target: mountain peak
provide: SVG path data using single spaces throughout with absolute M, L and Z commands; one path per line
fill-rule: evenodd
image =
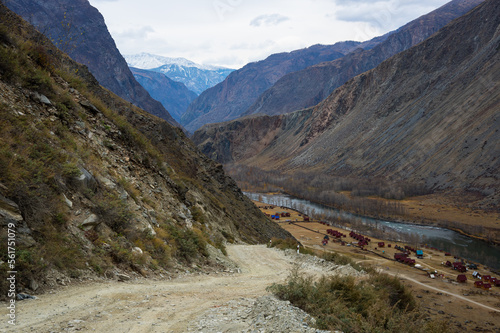
M 130 67 L 133 67 L 141 69 L 152 69 L 160 67 L 166 65 L 177 65 L 183 67 L 192 67 L 204 70 L 209 70 L 228 69 L 224 67 L 210 65 L 198 64 L 190 60 L 180 57 L 173 58 L 142 52 L 143 53 L 128 55 L 124 55 L 124 57 Z

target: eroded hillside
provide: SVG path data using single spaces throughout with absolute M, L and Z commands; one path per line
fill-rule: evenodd
M 7 229 L 15 229 L 17 284 L 18 291 L 32 291 L 73 279 L 99 275 L 113 277 L 118 273 L 150 275 L 157 273 L 169 274 L 177 268 L 202 269 L 208 265 L 218 266 L 210 257 L 209 252 L 224 250 L 227 242 L 267 242 L 272 236 L 285 237 L 290 235 L 270 222 L 242 193 L 233 180 L 226 176 L 221 166 L 202 155 L 181 130 L 125 101 L 101 87 L 85 66 L 76 63 L 57 49 L 51 42 L 0 3 L 0 157 L 0 220 L 2 239 L 6 239 Z M 7 242 L 2 242 L 1 270 L 3 282 L 7 269 Z

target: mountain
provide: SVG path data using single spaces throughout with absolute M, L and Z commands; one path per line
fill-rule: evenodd
M 368 50 L 358 48 L 343 58 L 309 67 L 301 71 L 297 71 L 284 76 L 262 94 L 258 98 L 248 109 L 242 112 L 242 116 L 258 113 L 272 115 L 290 112 L 313 106 L 325 99 L 330 93 L 353 77 L 375 67 L 386 59 L 421 42 L 436 32 L 452 20 L 463 15 L 484 0 L 454 0 L 430 13 L 420 17 L 400 28 L 383 42 Z
M 201 271 L 220 270 L 222 265 L 214 259 L 223 256 L 225 242 L 268 242 L 271 237 L 291 237 L 261 213 L 224 172 L 221 166 L 200 153 L 180 129 L 138 108 L 101 86 L 84 65 L 79 64 L 58 50 L 50 41 L 0 2 L 0 152 L 0 235 L 7 238 L 7 230 L 15 232 L 16 258 L 16 292 L 53 289 L 58 284 L 64 285 L 74 279 L 121 278 L 155 275 L 162 278 L 174 275 L 180 270 Z M 7 287 L 7 264 L 0 267 L 1 287 Z M 0 259 L 7 263 L 7 244 L 3 244 Z
M 159 72 L 165 75 L 174 81 L 180 82 L 185 84 L 187 88 L 199 95 L 205 90 L 214 86 L 225 79 L 234 70 L 228 68 L 197 64 L 189 60 L 182 58 L 172 58 L 159 56 L 145 53 L 134 55 L 126 55 L 124 56 L 129 66 Z
M 162 104 L 176 121 L 180 122 L 181 117 L 189 105 L 198 95 L 189 89 L 182 83 L 171 80 L 163 74 L 152 71 L 130 67 L 131 70 L 136 80 L 149 92 L 151 96 Z
M 287 53 L 274 54 L 264 60 L 248 64 L 242 68 L 231 73 L 224 81 L 205 91 L 191 104 L 181 119 L 181 124 L 189 131 L 193 131 L 205 124 L 224 121 L 237 118 L 251 105 L 260 94 L 270 87 L 285 74 L 305 68 L 314 64 L 335 59 L 342 57 L 351 50 L 360 44 L 356 42 L 343 42 L 333 45 L 315 45 L 308 48 Z
M 160 103 L 152 98 L 149 94 L 135 79 L 117 48 L 114 41 L 108 31 L 103 18 L 97 9 L 91 6 L 88 0 L 11 0 L 4 2 L 8 7 L 33 25 L 40 31 L 51 39 L 57 47 L 77 61 L 87 66 L 103 86 L 130 102 L 159 117 L 168 121 L 176 126 L 180 126 L 170 115 Z
M 404 184 L 423 183 L 426 188 L 442 193 L 459 193 L 460 200 L 469 199 L 483 209 L 498 211 L 500 199 L 500 120 L 499 116 L 500 86 L 500 1 L 488 0 L 462 17 L 452 22 L 423 42 L 386 60 L 373 69 L 355 77 L 337 89 L 317 106 L 301 111 L 281 115 L 248 117 L 220 124 L 207 125 L 194 134 L 193 140 L 206 154 L 223 162 L 276 172 L 290 179 L 308 174 L 336 176 L 345 179 L 359 179 L 366 182 L 372 179 L 383 178 Z

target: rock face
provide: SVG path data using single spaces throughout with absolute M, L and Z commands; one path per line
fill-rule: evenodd
M 69 55 L 76 61 L 87 66 L 99 83 L 119 96 L 154 115 L 166 120 L 176 126 L 180 126 L 164 108 L 161 103 L 153 99 L 149 94 L 135 79 L 117 48 L 114 41 L 108 31 L 103 18 L 97 9 L 91 6 L 88 0 L 10 0 L 5 2 L 7 6 L 37 28 L 41 32 L 50 38 L 57 47 Z
M 28 288 L 35 277 L 41 289 L 86 276 L 102 275 L 115 277 L 117 272 L 126 272 L 127 276 L 147 275 L 161 272 L 168 275 L 168 270 L 193 265 L 199 269 L 208 263 L 208 244 L 224 249 L 225 242 L 266 242 L 273 237 L 292 237 L 289 233 L 269 221 L 240 190 L 232 179 L 226 176 L 221 165 L 202 155 L 180 129 L 134 106 L 102 87 L 85 66 L 77 63 L 61 52 L 48 39 L 0 3 L 0 120 L 0 236 L 5 239 L 9 222 L 15 224 L 17 235 L 18 291 Z M 5 270 L 0 270 L 1 280 L 5 281 Z M 45 95 L 49 103 L 35 97 Z
M 454 0 L 438 9 L 411 22 L 400 28 L 381 43 L 369 50 L 359 49 L 339 59 L 309 67 L 303 70 L 294 72 L 284 76 L 258 98 L 242 115 L 261 114 L 276 115 L 295 111 L 316 105 L 327 97 L 330 93 L 353 77 L 375 67 L 388 58 L 421 42 L 436 32 L 452 20 L 463 15 L 484 0 Z
M 260 94 L 270 87 L 285 74 L 305 68 L 314 64 L 339 58 L 343 56 L 360 43 L 354 42 L 342 42 L 334 45 L 316 45 L 308 48 L 287 53 L 274 54 L 264 60 L 246 65 L 242 69 L 232 72 L 224 81 L 202 93 L 189 107 L 181 120 L 181 124 L 189 131 L 193 132 L 204 124 L 224 121 L 237 118 L 251 105 Z
M 182 83 L 173 81 L 165 75 L 154 71 L 141 69 L 130 67 L 131 70 L 135 78 L 150 94 L 154 98 L 160 102 L 169 112 L 174 119 L 179 122 L 183 113 L 184 113 L 189 105 L 197 96 L 197 94 L 190 90 Z
M 279 116 L 246 118 L 223 124 L 207 126 L 192 137 L 202 150 L 221 161 L 292 173 L 297 170 L 351 177 L 388 177 L 402 181 L 424 182 L 430 188 L 446 191 L 461 190 L 471 194 L 481 193 L 483 208 L 497 209 L 500 191 L 498 177 L 500 173 L 500 124 L 498 104 L 500 100 L 500 73 L 499 44 L 500 2 L 487 1 L 442 29 L 424 42 L 387 60 L 374 69 L 357 76 L 333 92 L 325 101 L 310 109 Z

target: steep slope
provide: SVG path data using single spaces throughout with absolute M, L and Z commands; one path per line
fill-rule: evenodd
M 93 278 L 98 275 L 114 279 L 117 273 L 143 275 L 158 274 L 170 275 L 178 269 L 200 270 L 207 266 L 220 267 L 210 254 L 223 250 L 225 242 L 267 242 L 272 236 L 285 237 L 290 235 L 265 217 L 242 193 L 231 178 L 226 176 L 221 166 L 202 155 L 180 129 L 134 106 L 102 87 L 85 66 L 77 63 L 61 52 L 46 38 L 0 3 L 0 132 L 0 232 L 2 239 L 7 239 L 7 231 L 15 236 L 15 265 L 8 267 L 7 241 L 0 245 L 0 266 L 1 288 L 5 290 L 7 271 L 16 271 L 16 292 L 31 292 L 75 279 Z
M 316 105 L 323 100 L 334 90 L 353 77 L 375 67 L 386 59 L 423 41 L 452 20 L 461 16 L 484 0 L 454 0 L 434 11 L 415 20 L 400 28 L 383 42 L 369 50 L 358 49 L 344 57 L 333 61 L 316 65 L 297 72 L 291 73 L 283 77 L 257 99 L 242 115 L 247 115 L 259 113 L 273 115 L 291 112 Z
M 223 81 L 234 70 L 222 67 L 200 65 L 183 58 L 172 58 L 159 56 L 145 53 L 134 55 L 126 55 L 124 56 L 129 66 L 153 71 L 162 73 L 174 81 L 184 83 L 187 87 L 198 95 L 210 88 Z
M 189 105 L 197 96 L 197 94 L 190 90 L 182 83 L 174 81 L 163 74 L 147 70 L 130 67 L 131 70 L 135 78 L 150 94 L 153 98 L 162 103 L 162 104 L 169 112 L 174 119 L 179 122 L 182 115 L 186 110 Z
M 230 74 L 224 81 L 202 93 L 189 107 L 180 123 L 189 131 L 193 131 L 205 124 L 224 121 L 237 118 L 251 105 L 260 94 L 270 87 L 285 74 L 305 68 L 314 64 L 339 58 L 343 56 L 360 43 L 354 42 L 341 42 L 331 46 L 317 45 L 308 48 L 287 53 L 274 54 L 264 60 L 246 65 L 241 69 Z
M 75 60 L 87 66 L 102 85 L 126 100 L 159 117 L 168 121 L 175 126 L 180 126 L 158 101 L 154 100 L 149 94 L 135 79 L 117 48 L 114 41 L 108 31 L 103 18 L 96 8 L 92 7 L 87 0 L 10 0 L 5 2 L 8 7 L 33 25 L 41 32 L 50 38 L 56 46 Z
M 207 154 L 225 162 L 232 161 L 238 164 L 269 170 L 280 170 L 283 174 L 294 175 L 299 171 L 350 178 L 370 179 L 380 177 L 404 183 L 423 182 L 428 188 L 446 193 L 458 190 L 463 196 L 480 197 L 479 205 L 484 209 L 498 210 L 500 194 L 500 121 L 499 117 L 500 93 L 500 2 L 489 0 L 445 27 L 424 42 L 387 60 L 374 69 L 358 76 L 336 90 L 323 102 L 314 108 L 279 116 L 246 118 L 223 124 L 207 126 L 195 133 L 193 139 Z

